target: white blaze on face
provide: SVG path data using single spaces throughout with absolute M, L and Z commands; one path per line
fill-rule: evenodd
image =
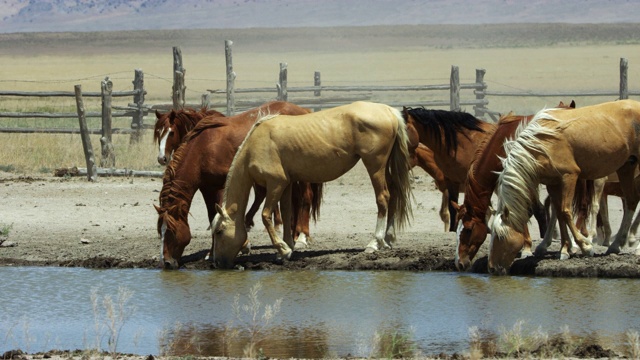
M 160 261 L 163 261 L 164 253 L 163 255 L 164 249 L 164 239 L 167 228 L 166 222 L 164 220 L 163 223 L 161 227 L 161 238 L 160 257 Z
M 158 157 L 159 159 L 164 157 L 165 155 L 166 146 L 167 140 L 170 135 L 173 129 L 169 128 L 164 136 L 160 139 L 159 144 L 159 152 Z M 170 159 L 167 158 L 166 161 L 168 162 Z
M 455 260 L 455 264 L 458 264 L 459 258 L 459 254 L 460 240 L 461 232 L 463 229 L 463 224 L 462 220 L 459 220 L 458 225 L 456 232 L 456 243 Z

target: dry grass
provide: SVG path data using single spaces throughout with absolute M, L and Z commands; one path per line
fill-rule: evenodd
M 385 28 L 301 30 L 293 36 L 290 31 L 237 30 L 215 33 L 183 32 L 98 33 L 74 36 L 68 34 L 34 35 L 27 40 L 16 35 L 1 45 L 0 63 L 7 64 L 0 72 L 0 90 L 42 91 L 47 90 L 73 91 L 73 85 L 80 84 L 85 92 L 100 92 L 100 82 L 107 76 L 112 79 L 115 91 L 131 90 L 135 68 L 145 72 L 146 104 L 169 103 L 171 98 L 172 66 L 172 45 L 181 45 L 186 70 L 187 102 L 199 103 L 201 95 L 209 89 L 225 88 L 224 36 L 234 37 L 233 57 L 237 88 L 274 86 L 274 94 L 266 95 L 265 101 L 274 97 L 280 62 L 288 63 L 288 86 L 312 85 L 314 71 L 321 71 L 323 85 L 411 85 L 448 83 L 452 64 L 459 66 L 462 83 L 474 82 L 476 68 L 486 68 L 485 79 L 491 91 L 529 90 L 550 92 L 604 90 L 617 91 L 619 84 L 619 61 L 622 56 L 629 60 L 629 85 L 632 90 L 640 77 L 640 45 L 624 38 L 615 39 L 613 29 L 591 30 L 592 43 L 582 34 L 551 33 L 541 25 L 523 34 L 519 44 L 514 37 L 522 28 L 484 28 L 477 31 L 494 36 L 483 44 L 466 28 L 451 27 L 451 33 L 433 28 Z M 57 167 L 77 165 L 85 167 L 80 140 L 78 135 L 16 135 L 0 134 L 0 167 L 20 172 L 47 172 Z M 128 146 L 128 135 L 114 135 L 117 168 L 156 169 L 156 153 L 148 134 L 139 146 Z M 2 97 L 0 111 L 38 111 L 75 112 L 75 100 L 66 98 L 23 99 Z M 522 98 L 489 98 L 489 108 L 494 111 L 528 114 L 571 98 Z M 448 99 L 448 92 L 428 94 L 380 94 L 374 101 L 425 101 L 433 98 Z M 33 120 L 35 125 L 20 122 L 20 126 L 60 127 L 61 120 Z M 607 101 L 614 98 L 577 98 L 576 103 L 580 106 Z M 100 101 L 85 99 L 87 111 L 99 111 Z M 0 127 L 16 126 L 16 120 L 0 118 Z M 94 152 L 99 159 L 99 137 L 92 137 Z M 116 100 L 115 105 L 126 105 L 131 99 Z M 120 119 L 119 126 L 129 127 L 128 119 Z M 144 123 L 153 123 L 155 116 L 149 115 Z M 87 37 L 93 40 L 88 46 L 84 41 Z M 128 46 L 130 38 L 138 47 Z

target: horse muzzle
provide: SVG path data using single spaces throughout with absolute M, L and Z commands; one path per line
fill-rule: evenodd
M 168 259 L 164 259 L 163 263 L 165 271 L 166 270 L 175 270 L 179 269 L 179 265 L 178 261 L 172 258 Z
M 167 165 L 168 161 L 167 157 L 165 156 L 158 156 L 157 160 L 159 164 L 164 166 Z
M 456 267 L 458 271 L 465 271 L 469 269 L 471 262 L 468 257 L 463 259 L 459 259 L 455 264 Z

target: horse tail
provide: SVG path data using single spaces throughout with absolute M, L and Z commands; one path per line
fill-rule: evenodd
M 313 194 L 312 198 L 311 207 L 311 215 L 315 223 L 320 216 L 320 206 L 322 202 L 323 196 L 323 183 L 311 183 L 311 189 Z
M 404 226 L 409 224 L 412 216 L 411 200 L 412 192 L 410 181 L 410 173 L 412 168 L 411 159 L 408 148 L 408 141 L 407 126 L 400 111 L 393 109 L 393 113 L 398 121 L 397 132 L 392 150 L 387 163 L 387 176 L 390 193 L 395 197 L 396 201 L 392 201 L 392 204 L 395 216 L 394 221 L 397 228 L 401 230 Z

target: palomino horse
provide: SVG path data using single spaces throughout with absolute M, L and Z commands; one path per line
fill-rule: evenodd
M 210 219 L 215 216 L 215 205 L 220 202 L 226 179 L 234 155 L 246 135 L 256 121 L 265 114 L 279 113 L 293 115 L 307 114 L 310 110 L 285 102 L 270 102 L 258 108 L 230 117 L 209 118 L 202 121 L 186 136 L 181 146 L 175 152 L 165 172 L 158 210 L 158 232 L 162 239 L 161 258 L 166 268 L 177 268 L 184 249 L 190 242 L 191 236 L 188 221 L 189 208 L 195 192 L 200 189 L 205 201 Z M 312 200 L 320 204 L 320 196 L 317 192 Z M 264 198 L 264 188 L 262 194 L 255 194 Z M 316 190 L 323 185 L 314 185 Z M 314 202 L 314 217 L 317 206 Z M 251 223 L 253 219 L 247 219 L 247 223 Z M 306 230 L 308 235 L 308 223 Z
M 288 259 L 292 256 L 291 215 L 291 182 L 296 181 L 323 183 L 336 179 L 352 168 L 361 159 L 369 174 L 374 190 L 378 211 L 375 238 L 366 248 L 370 252 L 389 247 L 395 242 L 395 227 L 403 228 L 411 213 L 410 199 L 411 191 L 409 180 L 410 169 L 407 128 L 399 111 L 386 105 L 366 102 L 356 102 L 351 104 L 296 117 L 284 116 L 267 117 L 256 124 L 248 135 L 234 158 L 225 187 L 223 207 L 217 207 L 217 213 L 212 223 L 213 255 L 215 265 L 220 268 L 230 268 L 246 240 L 247 234 L 242 219 L 252 184 L 256 183 L 267 188 L 267 195 L 262 214 L 262 220 L 280 257 Z M 284 242 L 276 233 L 269 215 L 279 200 L 283 217 Z
M 428 173 L 434 180 L 436 186 L 442 194 L 441 207 L 440 205 L 439 215 L 444 224 L 444 231 L 447 232 L 450 225 L 449 198 L 447 186 L 444 175 L 442 171 L 435 162 L 434 152 L 425 145 L 420 142 L 412 155 L 411 162 L 412 168 L 418 166 Z M 463 190 L 462 186 L 459 190 Z
M 156 116 L 157 120 L 155 124 L 154 133 L 154 142 L 158 144 L 159 150 L 157 160 L 160 165 L 167 165 L 170 160 L 173 153 L 178 147 L 188 132 L 194 128 L 199 121 L 206 117 L 223 117 L 225 115 L 215 110 L 209 110 L 202 108 L 198 111 L 191 109 L 177 110 L 172 110 L 163 114 L 159 113 L 156 109 Z
M 435 162 L 444 175 L 450 201 L 457 202 L 460 188 L 466 182 L 467 172 L 476 152 L 478 146 L 487 135 L 487 133 L 495 129 L 495 125 L 480 120 L 465 112 L 461 112 L 441 110 L 432 110 L 421 108 L 404 108 L 403 114 L 408 126 L 415 129 L 419 137 L 419 141 L 433 151 Z M 448 201 L 449 212 L 452 216 L 449 225 L 449 231 L 455 231 L 455 209 Z
M 468 269 L 474 257 L 489 233 L 488 222 L 489 209 L 491 204 L 491 199 L 498 177 L 497 173 L 503 170 L 500 159 L 506 155 L 503 146 L 505 140 L 513 135 L 519 125 L 528 123 L 534 115 L 526 116 L 513 115 L 511 113 L 501 117 L 496 128 L 487 136 L 479 147 L 468 173 L 468 180 L 465 185 L 463 206 L 454 205 L 457 211 L 456 223 L 458 224 L 456 233 L 457 249 L 455 256 L 455 264 L 458 270 L 462 271 Z M 523 256 L 532 255 L 531 250 L 532 242 L 527 229 L 524 233 L 525 241 Z M 542 235 L 542 229 L 550 229 L 545 216 L 538 219 Z M 560 101 L 559 108 L 576 108 L 573 100 L 569 106 Z M 542 209 L 537 200 L 534 204 L 536 209 Z
M 496 215 L 493 222 L 488 264 L 490 272 L 506 273 L 523 244 L 518 233 L 522 233 L 528 219 L 527 208 L 538 191 L 538 184 L 545 184 L 558 217 L 562 243 L 560 259 L 569 258 L 569 229 L 584 254 L 593 255 L 593 248 L 588 238 L 582 235 L 573 222 L 571 206 L 577 181 L 581 179 L 600 179 L 616 171 L 624 195 L 625 207 L 621 228 L 608 252 L 617 252 L 621 243 L 626 241 L 634 211 L 638 201 L 638 193 L 634 183 L 634 176 L 640 156 L 640 138 L 637 133 L 640 126 L 640 103 L 632 100 L 620 100 L 568 111 L 555 109 L 540 110 L 526 128 L 517 132 L 517 139 L 505 143 L 506 157 L 503 161 L 503 170 L 499 175 L 496 188 L 499 195 Z

